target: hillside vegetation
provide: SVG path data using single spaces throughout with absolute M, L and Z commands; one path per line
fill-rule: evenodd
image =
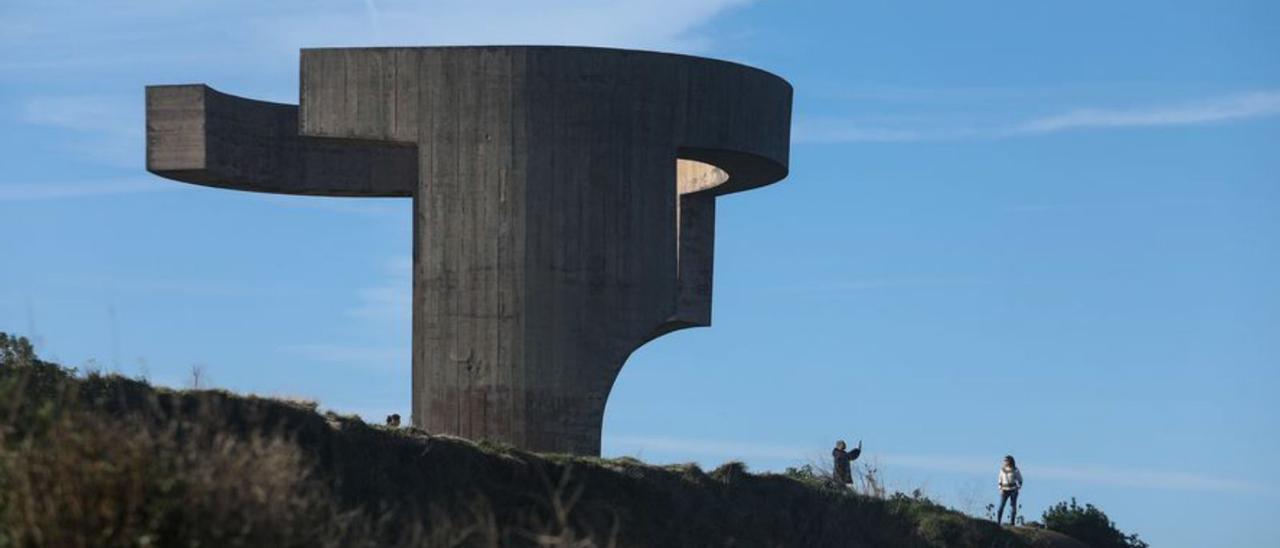
M 35 358 L 26 342 L 6 337 L 0 346 L 0 546 L 904 546 L 1085 546 L 1064 536 L 1045 531 L 1005 528 L 946 509 L 922 497 L 899 495 L 882 498 L 862 496 L 781 475 L 748 473 L 741 463 L 729 463 L 707 473 L 694 465 L 653 466 L 628 458 L 604 459 L 530 453 L 509 447 L 368 424 L 354 417 L 318 412 L 310 405 L 210 390 L 175 391 L 119 376 L 81 375 Z

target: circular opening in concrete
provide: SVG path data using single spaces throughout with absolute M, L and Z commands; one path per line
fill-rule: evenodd
M 704 190 L 718 186 L 728 181 L 729 175 L 726 171 L 714 165 L 693 160 L 683 159 L 677 159 L 677 182 L 679 194 L 687 194 Z

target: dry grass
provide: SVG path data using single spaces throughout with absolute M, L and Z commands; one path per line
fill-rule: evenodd
M 239 408 L 247 403 L 319 419 L 310 406 L 262 398 L 236 398 L 218 390 L 175 392 L 152 388 L 139 381 L 95 374 L 78 379 L 55 365 L 0 353 L 0 546 L 317 546 L 469 546 L 492 547 L 514 544 L 554 547 L 615 546 L 616 527 L 601 543 L 581 530 L 572 517 L 583 491 L 566 466 L 555 478 L 543 472 L 544 494 L 529 496 L 529 511 L 501 522 L 487 498 L 473 495 L 467 503 L 427 504 L 422 512 L 413 501 L 394 500 L 384 504 L 354 504 L 336 490 L 333 466 L 322 469 L 303 443 L 264 415 Z M 353 419 L 330 414 L 321 421 L 327 429 L 347 427 Z M 387 437 L 412 439 L 411 432 L 386 433 Z
M 64 388 L 53 400 L 38 398 L 28 379 L 14 379 L 4 392 L 6 403 L 0 415 L 0 539 L 0 545 L 31 546 L 354 546 L 375 544 L 375 526 L 362 513 L 340 509 L 326 484 L 318 480 L 300 449 L 284 437 L 255 432 L 245 436 L 230 435 L 204 422 L 184 421 L 160 424 L 142 420 L 123 421 L 101 416 L 75 405 Z
M 390 430 L 331 413 L 321 415 L 306 406 L 212 390 L 171 391 L 115 376 L 76 376 L 0 343 L 0 546 L 481 546 L 612 547 L 697 545 L 774 546 L 1026 546 L 1025 542 L 988 522 L 973 520 L 918 497 L 885 496 L 876 470 L 861 468 L 862 495 L 831 488 L 815 478 L 749 473 L 741 463 L 729 463 L 707 473 L 695 465 L 651 466 L 632 459 L 607 459 L 535 454 L 500 445 L 425 434 L 412 428 Z

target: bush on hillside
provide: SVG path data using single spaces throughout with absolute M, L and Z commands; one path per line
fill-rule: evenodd
M 1059 532 L 1075 538 L 1095 548 L 1147 548 L 1148 544 L 1138 538 L 1137 534 L 1127 535 L 1120 531 L 1104 512 L 1091 504 L 1080 506 L 1073 497 L 1069 502 L 1060 502 L 1046 510 L 1042 517 L 1044 525 L 1047 529 Z
M 818 468 L 811 464 L 805 464 L 798 467 L 787 467 L 783 473 L 783 475 L 815 488 L 836 489 L 840 487 L 830 474 Z
M 31 364 L 37 361 L 35 355 L 34 349 L 31 343 L 25 337 L 13 336 L 0 332 L 0 366 L 14 366 Z

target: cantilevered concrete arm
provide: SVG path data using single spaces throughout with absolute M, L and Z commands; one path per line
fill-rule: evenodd
M 336 196 L 411 196 L 417 182 L 417 153 L 413 147 L 383 143 L 346 143 L 300 137 L 298 131 L 298 106 L 252 100 L 221 93 L 204 84 L 151 86 L 147 87 L 147 169 L 163 177 L 208 186 L 272 193 Z

